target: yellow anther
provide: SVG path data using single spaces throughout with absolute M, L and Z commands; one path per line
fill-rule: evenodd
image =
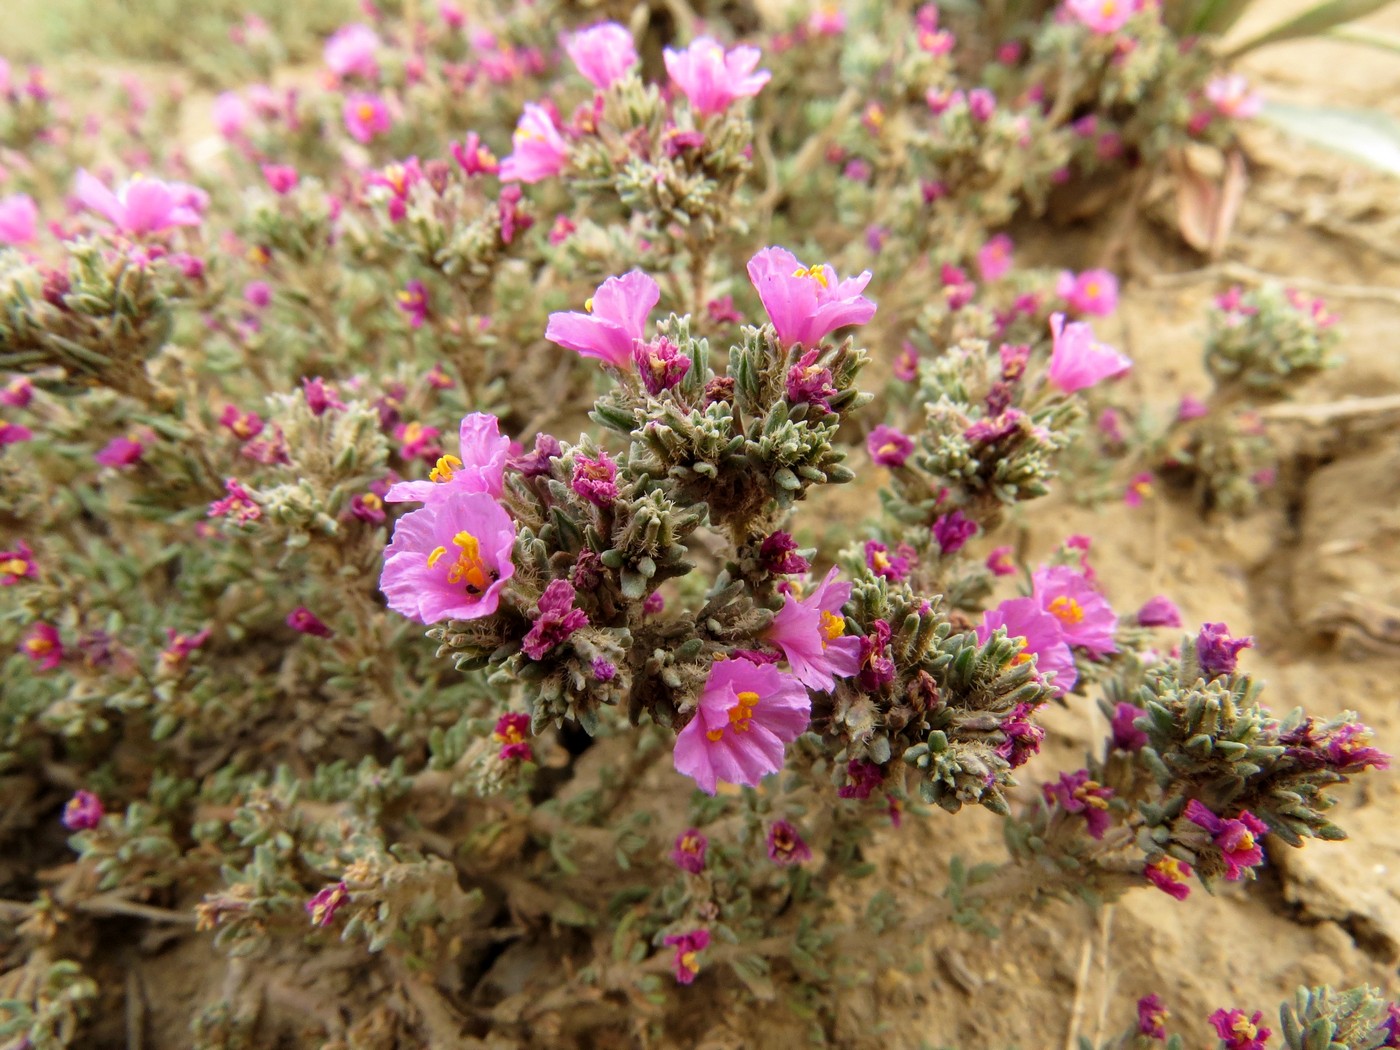
M 829 283 L 825 273 L 825 266 L 818 265 L 805 268 L 800 267 L 794 271 L 793 276 L 801 278 L 810 278 L 815 280 L 825 288 L 829 287 Z

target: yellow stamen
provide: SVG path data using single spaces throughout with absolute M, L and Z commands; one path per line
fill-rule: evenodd
M 826 611 L 822 611 L 820 621 L 823 638 L 823 645 L 842 636 L 845 628 L 844 618 Z
M 1186 877 L 1183 871 L 1181 862 L 1172 856 L 1165 856 L 1153 865 L 1156 870 L 1173 882 L 1182 883 L 1186 881 Z
M 446 554 L 446 546 L 437 546 L 428 556 L 427 563 L 429 567 L 435 567 L 439 559 Z
M 871 558 L 872 566 L 877 572 L 887 570 L 891 564 L 887 554 L 881 551 L 874 551 Z
M 700 968 L 695 951 L 690 951 L 682 954 L 680 958 L 680 965 L 693 974 L 698 974 Z
M 1074 797 L 1092 808 L 1106 810 L 1110 807 L 1107 799 L 1091 793 L 1101 787 L 1099 783 L 1089 779 L 1075 791 Z
M 759 693 L 745 691 L 737 694 L 738 703 L 729 712 L 729 720 L 736 732 L 747 732 L 750 728 L 754 709 L 760 701 Z
M 1016 666 L 1028 662 L 1034 658 L 1034 654 L 1026 649 L 1028 639 L 1024 636 L 1020 636 L 1011 639 L 1021 647 L 1021 651 L 1012 659 L 1011 666 Z
M 584 304 L 585 312 L 592 313 L 594 308 L 594 297 L 589 297 Z
M 1241 835 L 1238 842 L 1238 849 L 1243 850 L 1248 850 L 1253 848 L 1255 844 L 1255 840 L 1253 834 L 1246 830 Z
M 19 576 L 27 574 L 28 568 L 28 563 L 20 558 L 16 557 L 0 561 L 0 573 L 2 573 Z
M 368 103 L 361 103 L 357 108 L 357 114 L 361 122 L 369 122 L 373 117 L 375 113 L 374 107 Z
M 448 582 L 454 585 L 465 581 L 471 591 L 483 591 L 491 584 L 487 577 L 487 570 L 481 558 L 478 539 L 467 531 L 461 531 L 455 535 L 452 542 L 461 552 L 449 570 Z
M 723 736 L 723 728 L 707 731 L 706 738 L 712 742 L 718 742 Z
M 822 285 L 823 289 L 829 287 L 829 283 L 825 273 L 825 266 L 818 265 L 805 268 L 800 267 L 794 271 L 793 276 L 801 278 L 805 277 L 813 279 Z
M 463 466 L 462 461 L 457 457 L 449 454 L 441 456 L 437 461 L 434 467 L 430 472 L 429 479 L 435 483 L 451 481 L 456 470 Z
M 361 499 L 362 505 L 368 508 L 376 510 L 382 509 L 383 503 L 379 496 L 371 492 L 363 495 Z
M 1083 621 L 1084 617 L 1083 609 L 1079 602 L 1073 598 L 1066 596 L 1059 596 L 1050 602 L 1048 611 L 1063 623 L 1068 625 L 1077 624 Z
M 1241 1016 L 1232 1027 L 1233 1034 L 1247 1040 L 1253 1040 L 1257 1037 L 1258 1029 L 1247 1019 Z

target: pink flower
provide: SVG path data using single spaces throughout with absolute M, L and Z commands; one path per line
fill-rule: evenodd
M 683 934 L 668 935 L 663 942 L 666 946 L 675 946 L 674 972 L 677 982 L 684 985 L 691 985 L 700 969 L 700 964 L 697 957 L 699 952 L 707 948 L 710 942 L 710 935 L 706 929 L 697 929 Z
M 1191 865 L 1172 856 L 1164 855 L 1144 866 L 1144 875 L 1153 885 L 1177 900 L 1184 900 L 1190 895 L 1190 886 L 1188 880 L 1192 874 Z
M 515 540 L 515 525 L 494 496 L 484 492 L 455 491 L 398 520 L 379 583 L 391 609 L 426 625 L 449 619 L 476 619 L 495 613 L 502 590 L 515 571 L 511 557 Z
M 498 719 L 492 734 L 493 740 L 501 745 L 498 756 L 501 761 L 531 761 L 533 757 L 532 749 L 525 736 L 530 726 L 530 716 L 523 713 L 505 713 Z
M 408 317 L 410 325 L 413 329 L 421 328 L 429 315 L 429 304 L 427 288 L 422 281 L 414 279 L 408 282 L 403 290 L 399 291 L 396 296 L 397 305 Z
M 0 418 L 0 447 L 26 442 L 33 439 L 33 431 L 20 424 L 11 423 Z
M 504 472 L 510 446 L 510 440 L 499 433 L 499 419 L 487 413 L 472 413 L 462 419 L 459 429 L 459 456 L 441 455 L 426 480 L 398 482 L 390 487 L 383 497 L 388 502 L 414 501 L 431 504 L 461 493 L 485 493 L 497 498 L 504 492 Z
M 1253 637 L 1234 638 L 1229 635 L 1227 625 L 1223 623 L 1205 623 L 1196 637 L 1196 655 L 1202 674 L 1209 679 L 1234 674 L 1237 666 L 1238 653 L 1254 645 Z
M 1082 814 L 1085 818 L 1088 832 L 1092 838 L 1100 841 L 1111 822 L 1109 812 L 1109 801 L 1114 795 L 1113 790 L 1090 779 L 1087 770 L 1082 769 L 1072 774 L 1060 774 L 1058 783 L 1041 785 L 1046 803 L 1057 804 L 1065 813 Z
M 331 409 L 343 410 L 347 407 L 338 397 L 334 389 L 319 377 L 303 377 L 302 384 L 304 398 L 312 415 L 318 418 Z
M 682 353 L 677 345 L 663 336 L 649 342 L 635 341 L 633 348 L 633 359 L 644 386 L 651 395 L 656 396 L 676 386 L 684 379 L 692 364 L 691 359 Z
M 984 246 L 977 253 L 978 270 L 983 280 L 987 282 L 998 281 L 1012 269 L 1014 244 L 1007 234 L 997 234 L 988 240 Z
M 195 226 L 201 222 L 200 212 L 207 202 L 207 196 L 195 188 L 185 184 L 138 176 L 125 183 L 114 192 L 83 169 L 78 169 L 75 182 L 75 193 L 80 204 L 104 217 L 124 233 L 136 237 L 162 232 L 177 226 Z
M 1181 613 L 1176 604 L 1164 595 L 1157 595 L 1145 602 L 1136 614 L 1135 618 L 1139 626 L 1148 627 L 1182 627 Z
M 1131 16 L 1136 8 L 1135 0 L 1065 0 L 1065 9 L 1068 14 L 1096 34 L 1109 34 L 1121 29 Z
M 65 653 L 58 631 L 52 625 L 42 622 L 34 624 L 17 647 L 34 665 L 36 670 L 44 672 L 52 671 L 60 665 Z
M 0 586 L 13 586 L 22 579 L 33 579 L 38 577 L 38 569 L 32 551 L 24 541 L 19 540 L 14 550 L 0 550 Z
M 547 653 L 566 640 L 577 630 L 588 625 L 588 616 L 574 605 L 576 597 L 575 587 L 567 580 L 557 577 L 549 582 L 539 600 L 536 619 L 522 642 L 522 648 L 528 658 L 535 661 L 542 660 Z
M 299 184 L 299 173 L 295 167 L 284 165 L 274 165 L 266 164 L 261 167 L 261 171 L 269 187 L 280 196 L 286 195 Z
M 708 37 L 694 39 L 686 51 L 664 50 L 663 56 L 666 68 L 672 80 L 686 96 L 696 111 L 704 117 L 722 113 L 737 99 L 756 95 L 772 76 L 767 70 L 754 71 L 762 56 L 759 49 L 746 46 L 737 47 L 727 53 L 719 43 Z
M 518 181 L 532 184 L 560 173 L 567 163 L 568 147 L 547 111 L 537 104 L 527 103 L 512 137 L 513 152 L 500 163 L 499 174 L 502 181 Z
M 288 626 L 302 634 L 322 638 L 330 638 L 335 633 L 325 623 L 305 606 L 299 606 L 287 615 L 285 622 Z
M 764 776 L 779 771 L 783 766 L 785 745 L 803 734 L 810 720 L 810 698 L 800 682 L 770 665 L 759 665 L 741 660 L 722 660 L 713 664 L 692 719 L 678 734 L 674 751 L 675 770 L 694 779 L 701 790 L 713 796 L 718 780 L 751 787 L 758 785 Z
M 789 866 L 801 864 L 811 858 L 811 851 L 794 825 L 785 820 L 778 820 L 771 825 L 767 834 L 767 851 L 770 860 L 781 866 Z
M 111 439 L 94 456 L 95 461 L 100 465 L 119 469 L 133 465 L 141 459 L 145 450 L 145 445 L 136 434 L 128 436 L 118 436 Z
M 797 344 L 816 346 L 829 333 L 841 327 L 866 323 L 875 315 L 877 305 L 861 295 L 872 276 L 868 270 L 856 277 L 838 282 L 836 273 L 829 265 L 803 266 L 792 253 L 783 248 L 769 247 L 759 251 L 748 263 L 748 274 L 772 322 L 779 339 L 786 346 Z
M 1034 658 L 1037 673 L 1043 681 L 1049 681 L 1056 695 L 1062 695 L 1075 685 L 1077 672 L 1070 648 L 1062 636 L 1059 620 L 1045 611 L 1034 597 L 1007 599 L 996 607 L 985 611 L 983 621 L 975 630 L 979 643 L 986 644 L 998 627 L 1004 629 L 1007 637 L 1020 643 L 1022 649 L 1012 662 L 1018 664 Z
M 1117 651 L 1114 635 L 1119 620 L 1108 602 L 1089 582 L 1084 574 L 1068 566 L 1058 565 L 1040 569 L 1033 574 L 1033 596 L 1040 606 L 1058 621 L 1062 637 L 1068 645 L 1082 647 L 1097 658 Z
M 0 244 L 19 247 L 30 243 L 37 237 L 38 209 L 31 197 L 22 193 L 0 198 Z
M 846 29 L 846 15 L 839 5 L 832 3 L 828 3 L 821 6 L 812 12 L 806 23 L 806 28 L 808 32 L 817 37 L 838 35 Z
M 227 140 L 234 140 L 241 138 L 253 116 L 252 109 L 244 99 L 235 92 L 224 92 L 216 97 L 213 107 L 213 120 L 218 133 Z
M 564 42 L 564 49 L 582 74 L 599 90 L 605 90 L 628 74 L 639 62 L 631 33 L 624 27 L 614 22 L 605 22 L 593 25 L 571 35 Z
M 1165 1040 L 1166 1034 L 1165 1023 L 1169 1016 L 1168 1012 L 1159 996 L 1153 994 L 1140 998 L 1137 1003 L 1138 1027 L 1139 1034 L 1152 1039 Z
M 1014 561 L 1014 548 L 1009 545 L 996 547 L 988 556 L 986 563 L 987 569 L 997 576 L 1014 575 L 1017 570 Z
M 463 143 L 451 142 L 449 146 L 450 153 L 467 175 L 486 174 L 496 174 L 499 170 L 499 161 L 491 151 L 481 143 L 478 132 L 469 132 Z
M 1127 506 L 1136 508 L 1142 505 L 1153 493 L 1154 475 L 1150 472 L 1140 472 L 1134 475 L 1125 489 L 1123 500 Z
M 858 637 L 845 634 L 845 621 L 840 609 L 850 597 L 852 586 L 849 582 L 836 582 L 838 567 L 832 567 L 825 579 L 808 596 L 797 602 L 790 593 L 785 595 L 783 608 L 775 615 L 766 633 L 766 639 L 782 650 L 796 679 L 809 688 L 823 690 L 834 689 L 836 677 L 850 677 L 859 670 L 860 642 Z
M 759 561 L 764 570 L 775 575 L 796 575 L 809 571 L 810 565 L 806 558 L 799 554 L 797 543 L 789 533 L 779 530 L 766 537 L 760 546 Z
M 894 555 L 890 554 L 888 547 L 884 544 L 874 540 L 867 540 L 864 545 L 865 560 L 868 568 L 876 575 L 892 582 L 899 582 L 907 579 L 914 554 L 913 549 L 902 543 Z
M 1079 315 L 1110 316 L 1117 307 L 1118 295 L 1118 284 L 1116 276 L 1105 269 L 1084 271 L 1076 276 L 1067 270 L 1060 274 L 1056 288 L 1056 294 L 1065 301 L 1072 313 Z
M 308 900 L 304 906 L 313 925 L 323 928 L 329 926 L 334 920 L 336 913 L 350 900 L 347 885 L 342 881 L 319 891 Z
M 1272 1032 L 1268 1029 L 1260 1027 L 1262 1012 L 1256 1011 L 1252 1017 L 1237 1009 L 1226 1010 L 1222 1008 L 1215 1011 L 1208 1019 L 1223 1043 L 1224 1050 L 1263 1050 Z
M 1250 91 L 1248 82 L 1244 76 L 1237 74 L 1216 76 L 1207 83 L 1205 90 L 1206 97 L 1213 105 L 1219 114 L 1227 118 L 1246 119 L 1254 117 L 1263 109 L 1263 97 Z
M 1136 727 L 1136 721 L 1146 715 L 1146 711 L 1130 703 L 1120 702 L 1115 705 L 1111 723 L 1112 739 L 1114 748 L 1128 752 L 1137 752 L 1150 741 L 1147 733 Z
M 328 68 L 339 77 L 356 75 L 369 79 L 377 77 L 378 71 L 375 54 L 380 45 L 380 39 L 372 28 L 364 24 L 356 23 L 341 27 L 327 39 L 323 52 L 323 58 Z
M 62 822 L 69 830 L 76 831 L 91 830 L 99 826 L 105 811 L 100 798 L 93 793 L 85 790 L 78 790 L 66 804 L 63 811 Z
M 624 372 L 632 361 L 635 344 L 644 340 L 648 315 L 660 300 L 660 288 L 656 281 L 647 274 L 634 270 L 620 277 L 608 277 L 585 304 L 585 312 L 556 312 L 550 314 L 545 335 L 547 339 L 587 357 L 595 358 Z
M 708 838 L 695 828 L 690 828 L 677 837 L 669 858 L 680 868 L 691 874 L 699 874 L 704 868 L 708 843 Z
M 882 466 L 897 467 L 903 466 L 914 449 L 913 441 L 907 436 L 891 427 L 881 424 L 873 428 L 867 439 L 867 447 L 874 462 Z
M 616 464 L 606 451 L 601 451 L 597 457 L 591 457 L 581 454 L 577 455 L 571 480 L 571 487 L 575 493 L 598 507 L 610 507 L 619 495 L 616 480 L 617 469 Z
M 225 483 L 226 498 L 209 503 L 208 517 L 232 517 L 240 524 L 247 524 L 261 518 L 261 508 L 252 497 L 248 490 L 235 478 L 228 478 Z
M 0 404 L 10 407 L 19 408 L 27 407 L 33 398 L 34 392 L 33 382 L 27 377 L 20 376 L 13 379 L 0 390 Z
M 1209 832 L 1227 868 L 1225 877 L 1227 881 L 1240 881 L 1245 870 L 1256 867 L 1263 863 L 1264 855 L 1258 841 L 1269 830 L 1266 824 L 1247 810 L 1243 811 L 1235 818 L 1220 818 L 1198 800 L 1192 799 L 1187 804 L 1184 815 L 1188 820 Z
M 939 516 L 932 525 L 932 534 L 942 553 L 948 555 L 958 552 L 978 530 L 977 523 L 965 517 L 959 509 L 955 509 L 951 512 Z
M 357 91 L 347 96 L 342 107 L 342 115 L 346 129 L 350 136 L 362 144 L 368 144 L 377 136 L 389 131 L 392 126 L 392 120 L 387 104 L 380 95 Z
M 1052 336 L 1052 356 L 1047 375 L 1050 384 L 1065 393 L 1072 393 L 1092 386 L 1105 379 L 1117 376 L 1127 371 L 1132 365 L 1131 360 L 1111 347 L 1096 341 L 1092 329 L 1087 323 L 1075 322 L 1066 325 L 1063 314 L 1057 313 L 1050 316 Z

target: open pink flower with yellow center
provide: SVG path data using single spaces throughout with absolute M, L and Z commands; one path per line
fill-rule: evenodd
M 1095 385 L 1105 379 L 1121 375 L 1132 366 L 1131 360 L 1113 348 L 1096 340 L 1092 328 L 1085 322 L 1074 322 L 1066 325 L 1064 315 L 1057 313 L 1050 316 L 1052 335 L 1052 355 L 1047 377 L 1051 385 L 1065 393 L 1072 393 Z
M 675 934 L 665 937 L 663 944 L 675 947 L 675 957 L 673 965 L 673 972 L 678 983 L 685 985 L 691 984 L 701 969 L 698 954 L 709 946 L 710 940 L 710 933 L 702 928 L 682 934 Z
M 1037 570 L 1032 576 L 1033 596 L 1038 604 L 1058 622 L 1063 640 L 1070 645 L 1083 648 L 1095 656 L 1101 656 L 1118 651 L 1113 635 L 1117 628 L 1118 618 L 1106 599 L 1089 582 L 1083 573 L 1069 566 L 1057 565 Z
M 514 572 L 512 553 L 515 540 L 515 526 L 494 495 L 483 492 L 454 492 L 398 520 L 379 583 L 391 609 L 421 623 L 430 624 L 449 619 L 475 619 L 493 614 L 498 607 L 501 591 Z
M 1227 1010 L 1222 1008 L 1217 1010 L 1209 1016 L 1208 1021 L 1215 1029 L 1223 1044 L 1224 1050 L 1264 1050 L 1272 1031 L 1260 1025 L 1263 1017 L 1262 1012 L 1257 1011 L 1251 1016 L 1238 1009 Z
M 33 625 L 17 647 L 32 662 L 37 670 L 45 672 L 55 670 L 63 660 L 65 653 L 58 630 L 49 624 L 40 622 Z
M 532 184 L 560 173 L 567 163 L 568 147 L 547 111 L 537 104 L 527 102 L 512 137 L 513 153 L 500 162 L 499 175 L 503 182 L 523 182 Z
M 163 232 L 174 227 L 200 225 L 202 208 L 207 204 L 207 196 L 196 188 L 183 183 L 163 181 L 159 179 L 136 176 L 113 191 L 85 170 L 79 169 L 75 181 L 75 194 L 80 204 L 104 217 L 125 234 L 136 237 Z
M 823 581 L 808 595 L 799 601 L 790 594 L 785 595 L 784 606 L 774 617 L 766 633 L 766 640 L 782 650 L 796 679 L 811 689 L 828 690 L 834 688 L 836 678 L 853 676 L 860 668 L 860 638 L 845 633 L 846 624 L 840 609 L 850 597 L 853 586 L 847 582 L 835 582 L 839 569 L 834 566 Z
M 564 42 L 564 49 L 584 77 L 600 90 L 605 90 L 628 74 L 639 62 L 632 35 L 626 28 L 614 22 L 604 22 L 590 26 L 571 35 Z
M 814 347 L 831 332 L 841 327 L 866 323 L 874 316 L 877 306 L 861 294 L 873 276 L 869 270 L 840 282 L 834 269 L 825 264 L 806 267 L 787 249 L 769 246 L 761 250 L 748 262 L 747 271 L 780 340 L 786 346 L 797 344 Z
M 1116 276 L 1106 269 L 1087 270 L 1077 275 L 1069 271 L 1063 271 L 1058 278 L 1056 292 L 1066 303 L 1072 312 L 1079 315 L 1109 316 L 1116 310 L 1118 299 L 1118 282 Z
M 501 496 L 504 489 L 504 471 L 510 448 L 510 440 L 499 433 L 499 420 L 493 415 L 485 413 L 471 413 L 462 419 L 459 430 L 459 456 L 444 454 L 439 457 L 426 480 L 398 482 L 390 487 L 384 497 L 387 502 L 415 501 L 430 504 L 459 493 L 486 493 L 495 497 Z
M 33 579 L 39 575 L 32 551 L 24 541 L 19 540 L 13 550 L 0 551 L 0 586 L 11 586 L 26 578 Z
M 997 234 L 989 239 L 977 253 L 977 264 L 980 275 L 984 281 L 991 282 L 999 280 L 1011 270 L 1013 263 L 1014 242 L 1007 234 Z
M 767 70 L 754 70 L 761 58 L 760 49 L 742 45 L 727 52 L 719 43 L 708 37 L 696 38 L 684 52 L 666 48 L 663 53 L 666 68 L 672 80 L 686 96 L 697 113 L 707 117 L 723 112 L 737 99 L 756 95 L 772 76 Z
M 1189 880 L 1193 873 L 1191 865 L 1169 855 L 1164 855 L 1144 866 L 1144 876 L 1155 886 L 1175 899 L 1185 900 L 1190 894 Z
M 1270 830 L 1266 824 L 1247 810 L 1243 811 L 1235 818 L 1221 818 L 1198 800 L 1192 799 L 1186 806 L 1185 817 L 1209 833 L 1227 868 L 1225 877 L 1228 882 L 1241 880 L 1245 871 L 1263 864 L 1264 856 L 1259 840 Z
M 810 720 L 810 697 L 801 683 L 770 664 L 759 665 L 743 659 L 717 661 L 713 666 L 700 696 L 695 716 L 678 734 L 674 751 L 675 770 L 694 779 L 701 790 L 714 795 L 718 781 L 753 787 L 764 777 L 783 768 L 785 745 L 803 734 Z
M 1134 508 L 1142 506 L 1144 502 L 1152 496 L 1154 489 L 1153 483 L 1156 477 L 1150 472 L 1139 472 L 1133 476 L 1124 491 L 1124 504 Z
M 1020 644 L 1021 650 L 1011 663 L 1018 664 L 1034 659 L 1037 673 L 1043 680 L 1048 680 L 1056 695 L 1062 695 L 1075 685 L 1078 673 L 1069 646 L 1064 640 L 1058 619 L 1045 611 L 1034 597 L 1004 600 L 997 607 L 984 611 L 983 622 L 975 629 L 979 643 L 985 644 L 998 628 L 1003 628 L 1007 636 Z
M 1082 815 L 1086 821 L 1088 833 L 1096 840 L 1101 840 L 1111 822 L 1109 807 L 1115 791 L 1091 779 L 1087 770 L 1082 769 L 1071 774 L 1061 773 L 1058 782 L 1054 784 L 1046 783 L 1041 786 L 1046 803 L 1057 804 L 1065 813 Z
M 343 122 L 350 136 L 362 144 L 368 144 L 376 137 L 389 131 L 392 126 L 392 119 L 387 104 L 379 95 L 360 92 L 347 96 L 342 107 Z
M 1076 20 L 1097 34 L 1107 34 L 1115 32 L 1122 28 L 1137 8 L 1138 4 L 1137 0 L 1065 0 L 1065 11 Z
M 620 277 L 608 277 L 585 304 L 585 312 L 556 312 L 550 314 L 545 338 L 585 356 L 597 359 L 623 372 L 632 364 L 634 347 L 644 339 L 648 316 L 660 300 L 660 288 L 655 280 L 643 272 L 634 270 Z

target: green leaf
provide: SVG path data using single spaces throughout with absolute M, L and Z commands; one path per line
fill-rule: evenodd
M 1269 44 L 1321 35 L 1336 27 L 1369 15 L 1391 4 L 1396 0 L 1326 0 L 1246 41 L 1234 49 L 1229 56 L 1233 58 L 1262 46 Z
M 1261 113 L 1264 118 L 1290 135 L 1352 158 L 1392 175 L 1400 175 L 1400 121 L 1378 110 L 1352 110 L 1269 102 Z

